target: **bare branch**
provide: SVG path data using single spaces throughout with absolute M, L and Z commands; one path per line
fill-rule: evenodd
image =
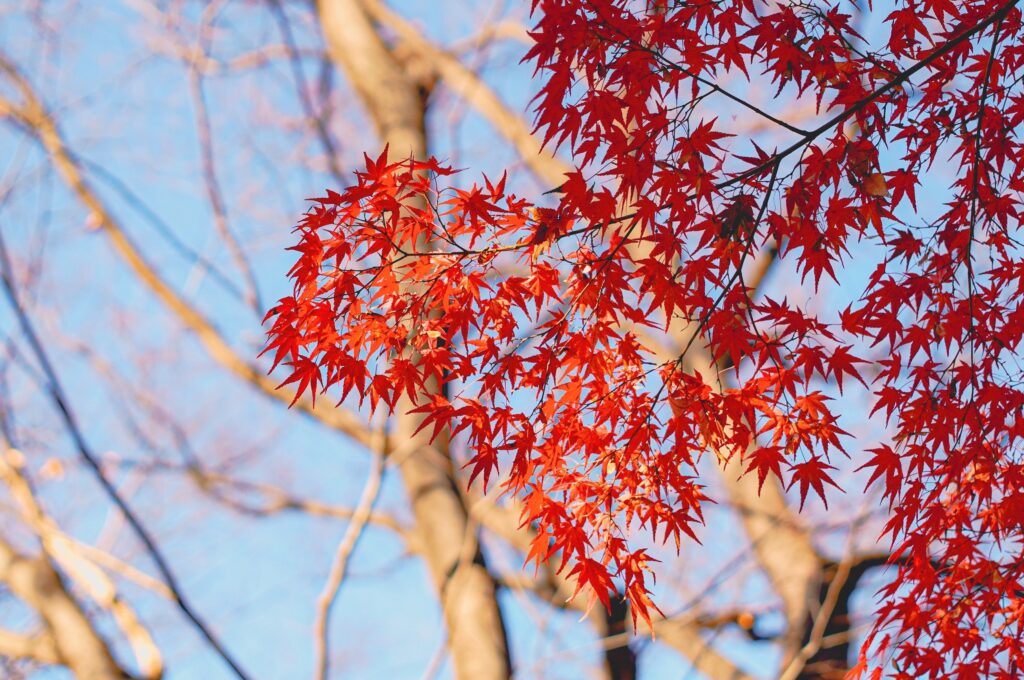
M 732 662 L 715 650 L 702 636 L 699 616 L 690 612 L 683 615 L 661 619 L 654 624 L 654 638 L 669 646 L 691 661 L 693 667 L 713 680 L 754 680 L 749 676 L 739 671 Z M 529 529 L 519 529 L 518 511 L 512 506 L 500 505 L 485 497 L 479 497 L 471 506 L 472 513 L 483 525 L 503 538 L 519 551 L 524 553 L 529 550 L 531 535 Z M 585 611 L 585 603 L 579 599 L 570 599 L 576 585 L 563 572 L 558 573 L 548 564 L 544 566 L 546 577 L 538 581 L 524 576 L 520 579 L 510 579 L 505 582 L 507 587 L 528 589 L 536 592 L 555 605 Z M 639 630 L 604 636 L 602 643 L 606 649 L 625 644 L 636 635 L 650 634 L 651 630 L 644 627 Z M 597 616 L 602 612 L 592 611 L 590 618 L 598 625 Z
M 521 158 L 538 178 L 552 186 L 561 184 L 572 167 L 542 150 L 541 144 L 520 116 L 509 109 L 491 88 L 456 58 L 439 48 L 422 36 L 414 26 L 378 0 L 364 0 L 363 4 L 374 18 L 394 30 L 403 41 L 423 59 L 427 60 L 448 87 L 475 108 L 516 150 Z
M 6 297 L 37 360 L 46 378 L 48 395 L 56 408 L 81 458 L 94 475 L 108 497 L 120 511 L 156 566 L 168 588 L 174 593 L 174 601 L 178 608 L 235 674 L 244 679 L 246 675 L 185 598 L 174 574 L 155 540 L 110 480 L 106 476 L 84 437 L 72 412 L 61 383 L 35 330 L 17 295 L 11 263 L 0 233 L 0 265 L 3 271 L 0 277 Z
M 289 61 L 298 96 L 306 116 L 315 128 L 322 147 L 326 155 L 328 169 L 337 182 L 343 181 L 342 171 L 338 161 L 338 154 L 327 126 L 326 116 L 316 111 L 302 68 L 299 50 L 296 46 L 290 22 L 280 0 L 269 0 L 270 5 L 282 37 L 287 48 Z
M 370 470 L 358 504 L 341 541 L 338 546 L 328 578 L 317 602 L 317 612 L 314 627 L 315 653 L 315 664 L 314 679 L 327 680 L 329 667 L 329 617 L 347 572 L 349 562 L 369 520 L 380 490 L 384 466 L 384 430 L 381 426 L 378 430 L 380 443 L 371 451 Z
M 144 679 L 154 679 L 161 677 L 163 673 L 163 663 L 160 653 L 151 636 L 134 611 L 120 596 L 111 580 L 78 550 L 76 543 L 66 537 L 40 506 L 22 468 L 22 457 L 0 436 L 0 444 L 4 449 L 0 456 L 0 478 L 5 482 L 19 506 L 22 516 L 40 538 L 45 552 L 61 567 L 64 573 L 104 610 L 108 611 L 118 624 L 132 648 Z M 170 594 L 169 588 L 164 587 L 165 593 Z
M 46 557 L 30 558 L 19 553 L 4 539 L 0 537 L 0 580 L 6 583 L 13 593 L 36 611 L 43 620 L 52 639 L 52 649 L 45 636 L 36 646 L 8 635 L 6 643 L 22 642 L 24 651 L 35 651 L 49 658 L 52 651 L 58 662 L 64 664 L 81 680 L 123 680 L 129 676 L 115 660 L 109 647 L 97 632 L 79 605 L 67 591 L 58 573 Z
M 532 45 L 532 40 L 529 35 L 528 29 L 521 22 L 508 20 L 501 20 L 487 23 L 475 34 L 452 45 L 451 49 L 454 54 L 479 50 L 495 42 L 503 40 L 509 40 L 521 43 L 525 45 Z
M 189 87 L 195 111 L 196 125 L 205 188 L 213 216 L 214 225 L 236 266 L 246 280 L 246 300 L 255 313 L 262 314 L 264 308 L 261 300 L 257 281 L 250 262 L 229 224 L 226 204 L 217 175 L 211 126 L 202 78 L 198 70 L 192 68 L 189 73 Z
M 334 505 L 311 499 L 300 498 L 283 489 L 270 484 L 236 479 L 214 471 L 193 469 L 188 472 L 201 488 L 212 491 L 217 500 L 241 512 L 252 515 L 263 516 L 288 511 L 300 512 L 312 516 L 328 517 L 353 521 L 359 512 L 359 508 L 351 508 Z M 411 535 L 409 528 L 390 515 L 371 511 L 366 518 L 365 523 L 388 529 L 405 539 L 407 543 L 415 543 L 415 537 Z M 232 488 L 242 491 L 252 492 L 264 497 L 264 502 L 260 503 L 249 502 L 224 494 L 220 488 Z
M 701 634 L 699 626 L 690 620 L 668 619 L 654 624 L 655 637 L 674 649 L 692 662 L 694 669 L 706 676 L 711 680 L 756 680 L 752 677 L 740 670 L 734 663 L 714 649 L 709 641 L 705 640 Z
M 214 360 L 270 398 L 284 404 L 292 404 L 295 395 L 288 389 L 278 389 L 277 383 L 258 366 L 243 359 L 204 316 L 166 283 L 130 239 L 124 229 L 90 186 L 75 158 L 69 151 L 58 129 L 29 84 L 17 71 L 10 60 L 0 53 L 0 68 L 15 84 L 26 103 L 20 107 L 0 95 L 0 116 L 10 115 L 38 139 L 67 183 L 110 239 L 116 251 L 145 286 L 178 317 L 181 322 L 195 334 Z M 364 445 L 370 442 L 370 434 L 364 419 L 343 408 L 314 410 L 312 402 L 306 397 L 294 401 L 293 407 Z
M 31 659 L 45 665 L 55 665 L 61 662 L 55 641 L 50 633 L 44 632 L 33 635 L 25 635 L 4 630 L 0 630 L 0 657 Z

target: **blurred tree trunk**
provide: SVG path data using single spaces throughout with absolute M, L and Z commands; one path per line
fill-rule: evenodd
M 496 596 L 496 587 L 478 544 L 477 529 L 471 521 L 454 469 L 445 432 L 430 443 L 427 431 L 415 434 L 422 422 L 422 415 L 405 415 L 409 403 L 399 403 L 389 439 L 400 450 L 388 452 L 397 458 L 424 549 L 424 555 L 442 606 L 447 627 L 449 649 L 457 677 L 467 680 L 493 680 L 510 677 L 510 663 L 505 630 Z M 427 85 L 415 68 L 415 61 L 397 59 L 394 49 L 386 44 L 358 0 L 319 0 L 318 8 L 322 29 L 333 60 L 346 75 L 362 101 L 383 144 L 388 144 L 391 160 L 426 157 L 427 147 L 425 123 Z

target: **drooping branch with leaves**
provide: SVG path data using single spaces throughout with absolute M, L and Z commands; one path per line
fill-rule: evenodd
M 547 146 L 566 150 L 573 159 L 553 195 L 522 197 L 509 190 L 504 175 L 460 188 L 451 167 L 401 143 L 367 160 L 349 186 L 317 199 L 297 227 L 295 290 L 271 308 L 269 353 L 301 396 L 325 393 L 395 414 L 438 445 L 462 442 L 469 483 L 495 484 L 520 503 L 522 524 L 534 532 L 526 559 L 570 575 L 575 591 L 608 609 L 623 595 L 634 618 L 655 625 L 651 540 L 680 546 L 694 539 L 710 496 L 700 462 L 709 458 L 770 496 L 792 488 L 803 505 L 842 491 L 832 475 L 838 461 L 852 456 L 879 489 L 889 517 L 882 534 L 898 572 L 885 589 L 855 670 L 901 677 L 1014 677 L 1022 662 L 1022 446 L 1024 401 L 1020 356 L 1023 253 L 1020 242 L 1024 44 L 1016 1 L 899 3 L 879 24 L 882 37 L 866 40 L 838 7 L 807 3 L 538 0 L 529 58 L 538 72 L 537 131 Z M 845 608 L 865 561 L 827 563 L 808 548 L 809 575 L 786 604 L 791 639 L 781 676 L 804 677 L 812 660 L 841 671 L 846 661 L 817 656 L 825 634 Z M 860 287 L 844 309 L 821 309 L 792 298 L 757 295 L 756 263 L 764 258 L 792 269 L 809 297 L 828 285 Z M 833 405 L 854 389 L 871 396 L 875 410 L 860 419 L 887 427 L 887 441 L 864 449 L 850 433 L 860 423 Z M 722 103 L 783 130 L 785 142 L 766 150 L 715 115 Z M 773 105 L 794 99 L 814 101 L 816 114 L 810 122 L 786 121 Z M 769 79 L 776 95 L 760 107 L 734 88 L 755 77 Z M 936 206 L 918 188 L 944 196 Z

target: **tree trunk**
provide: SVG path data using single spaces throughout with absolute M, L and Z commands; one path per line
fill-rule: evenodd
M 496 597 L 496 585 L 485 564 L 477 539 L 477 529 L 470 521 L 464 498 L 456 481 L 445 432 L 431 444 L 426 432 L 414 435 L 423 420 L 419 415 L 405 415 L 410 405 L 403 401 L 398 405 L 390 440 L 402 449 L 400 467 L 424 550 L 424 557 L 439 595 L 447 627 L 448 644 L 457 678 L 468 680 L 495 680 L 510 677 L 510 664 L 505 631 Z M 322 27 L 333 60 L 344 72 L 367 109 L 382 142 L 388 145 L 391 159 L 426 156 L 425 85 L 409 75 L 409 63 L 401 63 L 384 42 L 358 0 L 322 0 L 317 4 Z

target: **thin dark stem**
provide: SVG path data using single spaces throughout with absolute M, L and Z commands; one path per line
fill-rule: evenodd
M 974 142 L 970 215 L 970 235 L 965 254 L 968 291 L 969 320 L 970 353 L 971 365 L 975 366 L 975 306 L 973 258 L 972 249 L 976 237 L 980 162 L 981 158 L 981 141 L 990 79 L 1003 20 L 1001 16 L 995 27 L 981 91 Z M 976 391 L 978 387 L 976 372 L 971 370 L 972 388 Z
M 73 413 L 57 374 L 27 312 L 22 305 L 17 294 L 12 267 L 1 232 L 0 234 L 0 275 L 5 295 L 40 366 L 47 381 L 47 390 L 62 419 L 81 458 L 92 472 L 108 497 L 117 506 L 136 535 L 141 541 L 173 597 L 176 606 L 190 621 L 215 652 L 241 680 L 248 680 L 249 676 L 245 673 L 186 599 L 170 566 L 151 534 L 104 472 L 98 459 L 88 444 Z
M 721 190 L 761 175 L 775 164 L 781 161 L 816 139 L 824 133 L 843 123 L 876 100 L 908 81 L 912 76 L 992 24 L 1002 21 L 1019 0 L 1012 0 L 984 20 L 938 47 L 931 53 L 883 85 L 834 116 L 817 128 L 803 134 L 801 139 L 773 155 L 762 163 L 728 179 L 715 184 L 715 190 Z M 622 215 L 609 221 L 608 224 L 621 222 L 634 217 L 635 213 Z M 671 208 L 671 203 L 659 207 L 663 209 Z M 696 198 L 692 194 L 689 199 Z
M 100 180 L 112 188 L 129 207 L 137 211 L 168 244 L 182 257 L 192 262 L 206 273 L 234 298 L 241 300 L 245 297 L 243 291 L 212 262 L 185 243 L 175 234 L 174 229 L 122 180 L 102 165 L 68 149 L 68 155 L 85 169 L 89 170 Z
M 313 123 L 322 147 L 327 157 L 327 163 L 329 171 L 336 181 L 344 182 L 344 174 L 338 162 L 338 156 L 334 142 L 327 127 L 324 116 L 317 113 L 308 89 L 299 54 L 289 20 L 279 0 L 268 0 L 273 12 L 288 53 L 290 66 L 300 102 L 307 117 Z

